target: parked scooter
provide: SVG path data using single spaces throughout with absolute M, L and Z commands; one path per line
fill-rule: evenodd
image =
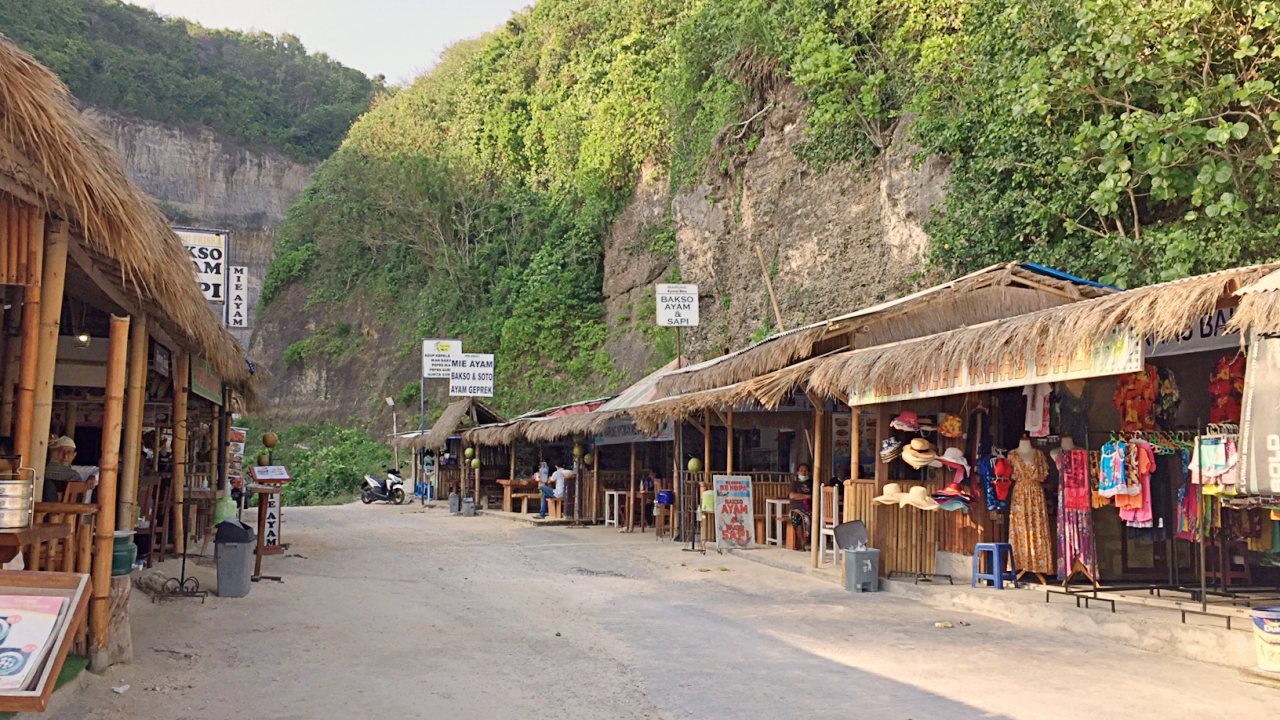
M 378 478 L 371 475 L 366 475 L 364 484 L 361 489 L 361 499 L 364 504 L 369 504 L 376 500 L 386 501 L 398 505 L 403 503 L 406 497 L 403 488 L 404 480 L 397 469 L 389 468 L 385 478 Z

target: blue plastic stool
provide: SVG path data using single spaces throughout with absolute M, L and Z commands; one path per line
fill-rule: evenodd
M 1017 587 L 1017 573 L 1011 545 L 1007 543 L 976 543 L 974 551 L 971 587 L 978 587 L 978 583 L 983 580 L 990 582 L 992 587 L 1002 590 L 1006 581 L 1011 582 Z M 987 565 L 988 571 L 982 572 L 983 561 L 984 555 L 988 561 Z

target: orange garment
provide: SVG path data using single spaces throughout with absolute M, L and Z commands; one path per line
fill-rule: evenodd
M 1018 570 L 1053 575 L 1056 571 L 1053 548 L 1053 540 L 1050 528 L 1043 484 L 1048 474 L 1048 463 L 1043 453 L 1035 450 L 1031 462 L 1025 461 L 1017 451 L 1010 452 L 1008 456 L 1013 467 L 1014 485 L 1010 510 L 1009 539 Z

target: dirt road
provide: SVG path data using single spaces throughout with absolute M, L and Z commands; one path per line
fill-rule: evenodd
M 1223 716 L 1238 720 L 1272 717 L 1280 691 L 1249 684 L 1231 670 L 958 613 L 943 613 L 885 593 L 851 596 L 833 585 L 729 556 L 689 554 L 647 535 L 622 536 L 611 529 L 534 528 L 494 518 L 456 518 L 437 510 L 354 505 L 286 510 L 285 536 L 291 556 L 268 558 L 266 570 L 284 576 L 283 584 L 255 584 L 249 598 L 151 603 L 139 594 L 133 599 L 136 660 L 59 694 L 49 716 L 61 718 L 292 719 L 341 718 L 827 718 L 894 719 L 1119 717 L 1170 720 Z M 955 629 L 935 629 L 939 619 L 956 623 Z

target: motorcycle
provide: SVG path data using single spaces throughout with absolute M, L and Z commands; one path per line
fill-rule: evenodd
M 387 469 L 386 478 L 380 478 L 370 475 L 365 475 L 365 482 L 361 489 L 361 501 L 365 504 L 369 504 L 377 500 L 391 502 L 396 505 L 402 504 L 405 500 L 405 493 L 403 488 L 404 480 L 396 469 Z

